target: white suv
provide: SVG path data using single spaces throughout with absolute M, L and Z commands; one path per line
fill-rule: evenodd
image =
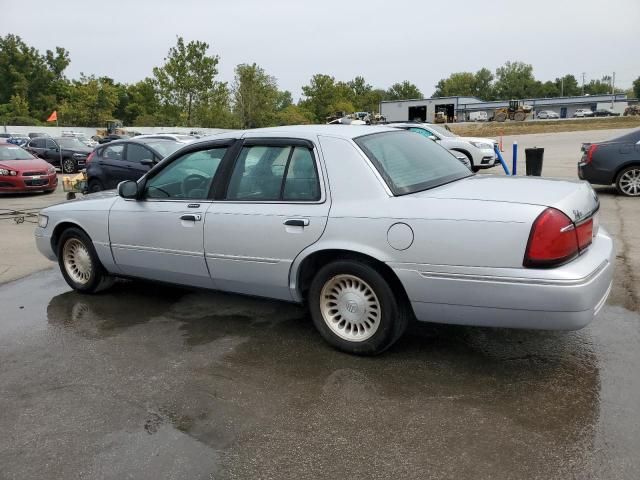
M 594 115 L 593 111 L 589 109 L 577 109 L 573 115 L 574 118 L 593 117 Z
M 490 168 L 496 165 L 497 160 L 494 148 L 497 144 L 493 139 L 473 137 L 462 137 L 457 135 L 441 125 L 413 122 L 405 122 L 401 123 L 391 123 L 390 126 L 416 132 L 432 139 L 439 143 L 445 148 L 451 151 L 457 156 L 461 154 L 467 157 L 471 165 L 472 171 L 478 171 L 479 169 Z

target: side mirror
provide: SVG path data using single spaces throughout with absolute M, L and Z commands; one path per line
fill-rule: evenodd
M 117 189 L 119 196 L 126 199 L 136 199 L 138 195 L 138 186 L 137 182 L 131 180 L 127 180 L 119 183 Z
M 140 163 L 145 166 L 150 167 L 151 167 L 156 164 L 155 163 L 152 159 L 142 159 Z

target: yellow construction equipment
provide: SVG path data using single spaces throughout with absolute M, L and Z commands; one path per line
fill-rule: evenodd
M 494 114 L 494 120 L 500 122 L 504 122 L 508 119 L 518 121 L 524 121 L 529 113 L 532 111 L 532 107 L 530 105 L 526 105 L 523 101 L 514 100 L 510 100 L 509 105 L 510 106 L 497 109 Z
M 434 122 L 432 123 L 438 124 L 447 122 L 447 118 L 444 111 L 439 111 L 434 114 Z

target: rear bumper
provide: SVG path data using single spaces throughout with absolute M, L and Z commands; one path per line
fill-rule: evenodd
M 577 166 L 578 176 L 581 180 L 585 180 L 592 184 L 601 185 L 610 185 L 614 183 L 613 172 L 610 170 L 601 170 L 594 167 L 593 163 L 587 164 L 580 161 Z
M 405 287 L 417 319 L 423 321 L 480 326 L 559 330 L 574 330 L 584 327 L 592 321 L 602 308 L 610 292 L 613 274 L 614 250 L 613 241 L 605 231 L 601 230 L 591 247 L 578 259 L 560 267 L 548 270 L 528 269 L 494 269 L 493 275 L 484 268 L 481 275 L 479 269 L 469 268 L 464 272 L 458 267 L 456 272 L 432 271 L 425 265 L 418 269 L 391 265 Z

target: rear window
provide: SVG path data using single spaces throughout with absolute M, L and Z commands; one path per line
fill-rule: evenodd
M 403 131 L 378 133 L 364 136 L 354 139 L 357 145 L 361 148 L 371 161 L 384 179 L 394 195 L 402 195 L 424 190 L 467 177 L 473 174 L 448 151 L 431 140 L 411 132 Z
M 184 143 L 181 143 L 169 140 L 157 140 L 155 141 L 152 140 L 143 142 L 160 154 L 162 158 L 166 157 L 179 149 L 184 146 Z

